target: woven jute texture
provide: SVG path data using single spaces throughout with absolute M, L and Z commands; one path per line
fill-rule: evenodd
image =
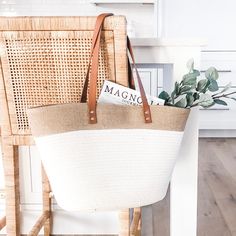
M 183 131 L 190 111 L 189 109 L 184 109 L 166 106 L 151 106 L 152 123 L 148 124 L 144 122 L 142 107 L 134 106 L 126 106 L 102 104 L 98 104 L 97 110 L 98 122 L 97 124 L 88 124 L 88 110 L 87 104 L 82 103 L 78 104 L 72 104 L 55 105 L 33 108 L 28 110 L 28 114 L 30 119 L 30 125 L 34 136 L 41 136 L 79 130 L 114 129 L 149 129 L 175 131 Z

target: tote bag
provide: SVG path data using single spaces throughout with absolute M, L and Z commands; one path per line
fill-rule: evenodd
M 166 106 L 149 106 L 146 97 L 136 66 L 134 64 L 143 104 L 142 106 L 133 106 L 105 104 L 96 104 L 96 86 L 98 70 L 98 57 L 103 19 L 110 14 L 102 14 L 97 21 L 91 53 L 91 71 L 86 78 L 82 100 L 86 100 L 87 91 L 89 82 L 88 103 L 81 103 L 59 104 L 32 108 L 28 110 L 29 121 L 36 145 L 40 153 L 41 159 L 55 197 L 59 206 L 66 210 L 72 211 L 109 210 L 117 210 L 143 206 L 155 203 L 165 196 L 174 166 L 183 135 L 184 128 L 189 114 L 189 109 L 185 109 Z M 128 40 L 128 48 L 130 44 Z M 132 59 L 133 54 L 131 50 Z

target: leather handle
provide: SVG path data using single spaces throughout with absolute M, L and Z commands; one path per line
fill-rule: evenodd
M 140 92 L 142 100 L 143 106 L 143 111 L 145 122 L 146 123 L 152 123 L 152 120 L 150 106 L 149 106 L 145 92 L 141 79 L 136 65 L 133 51 L 129 37 L 127 37 L 127 47 L 130 54 L 131 58 L 133 62 L 133 66 L 135 70 L 137 79 Z M 131 74 L 132 76 L 132 71 Z M 134 85 L 134 82 L 133 83 Z
M 90 56 L 92 65 L 91 66 L 91 73 L 89 77 L 90 63 L 87 73 L 81 99 L 81 102 L 86 102 L 88 86 L 89 79 L 90 81 L 89 97 L 88 101 L 89 123 L 92 124 L 97 124 L 96 103 L 97 78 L 98 74 L 99 55 L 100 43 L 101 39 L 102 25 L 106 17 L 113 15 L 113 14 L 108 13 L 106 14 L 102 14 L 98 16 L 97 21 L 95 27 L 92 46 L 91 49 L 91 54 Z M 135 70 L 139 87 L 142 100 L 143 104 L 143 111 L 145 122 L 146 123 L 151 123 L 152 121 L 150 109 L 150 107 L 147 101 L 146 95 L 136 66 L 133 52 L 131 44 L 129 38 L 127 38 L 127 45 Z
M 91 61 L 94 51 L 96 44 L 99 39 L 100 42 L 100 38 L 99 34 L 102 29 L 102 26 L 105 18 L 114 14 L 110 13 L 102 13 L 104 14 L 100 14 L 97 18 L 93 35 L 91 49 L 90 55 L 88 68 L 86 74 L 85 81 L 82 93 L 80 102 L 82 103 L 86 103 L 87 99 L 87 92 L 88 88 L 89 76 Z

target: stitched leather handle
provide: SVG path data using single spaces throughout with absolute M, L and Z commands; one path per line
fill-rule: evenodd
M 97 18 L 93 35 L 92 42 L 91 50 L 90 55 L 88 68 L 86 74 L 85 81 L 82 93 L 80 102 L 82 103 L 86 103 L 87 99 L 87 92 L 88 88 L 89 76 L 91 61 L 92 57 L 94 52 L 95 46 L 98 40 L 100 41 L 100 39 L 99 34 L 102 29 L 102 26 L 105 18 L 114 14 L 110 13 L 102 13 L 104 14 L 100 14 Z
M 133 66 L 135 70 L 137 79 L 140 92 L 142 100 L 143 106 L 143 112 L 145 120 L 145 123 L 152 123 L 151 113 L 149 104 L 148 103 L 144 88 L 138 71 L 137 67 L 135 62 L 134 55 L 131 44 L 129 37 L 127 37 L 127 47 L 130 54 L 131 58 L 133 62 Z M 132 73 L 131 71 L 131 75 L 132 77 Z M 132 68 L 131 69 L 132 71 Z M 133 83 L 134 85 L 134 82 Z
M 105 14 L 102 14 L 98 16 L 96 23 L 92 42 L 91 53 L 90 57 L 92 62 L 91 69 L 91 73 L 89 77 L 89 73 L 90 63 L 87 73 L 81 99 L 81 102 L 86 102 L 87 94 L 88 84 L 89 78 L 90 80 L 90 84 L 88 104 L 89 118 L 89 123 L 92 124 L 96 124 L 97 122 L 96 105 L 96 99 L 97 81 L 98 71 L 99 55 L 100 43 L 101 39 L 102 25 L 106 17 L 113 15 L 109 13 Z M 143 111 L 145 122 L 146 123 L 151 123 L 152 121 L 151 116 L 150 107 L 147 101 L 146 95 L 139 75 L 138 70 L 135 64 L 134 56 L 133 52 L 129 38 L 127 38 L 127 45 L 135 70 L 139 87 L 142 100 L 143 104 Z

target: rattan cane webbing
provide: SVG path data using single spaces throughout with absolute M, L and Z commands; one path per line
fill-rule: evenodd
M 2 61 L 8 62 L 10 85 L 12 90 L 13 102 L 16 111 L 11 112 L 12 123 L 17 122 L 16 128 L 12 127 L 14 132 L 18 134 L 24 134 L 29 133 L 29 128 L 26 110 L 29 107 L 43 105 L 79 102 L 89 61 L 91 43 L 93 31 L 64 31 L 46 32 L 42 32 L 9 32 L 4 34 L 5 54 L 2 52 Z M 105 79 L 114 79 L 113 71 L 108 68 L 113 63 L 108 61 L 115 56 L 109 55 L 114 53 L 111 46 L 113 35 L 113 31 L 105 31 L 102 38 L 99 62 L 98 94 Z M 109 53 L 107 48 L 109 46 Z

